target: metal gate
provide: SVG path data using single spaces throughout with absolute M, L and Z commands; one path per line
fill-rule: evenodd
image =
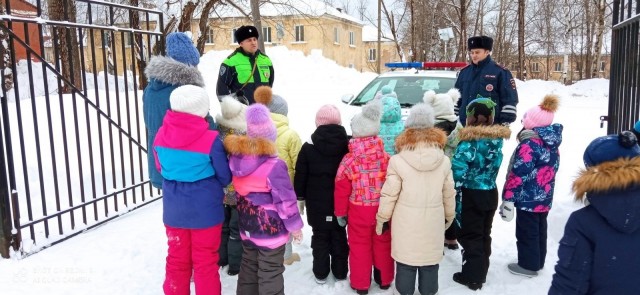
M 160 191 L 151 188 L 147 171 L 147 136 L 142 117 L 141 88 L 147 83 L 142 71 L 152 53 L 164 52 L 163 15 L 161 11 L 94 0 L 75 0 L 47 1 L 51 5 L 60 5 L 48 8 L 39 0 L 34 5 L 24 0 L 5 0 L 0 8 L 0 69 L 2 89 L 0 123 L 0 250 L 3 257 L 26 256 L 67 239 L 160 198 Z
M 608 134 L 618 133 L 625 130 L 629 130 L 640 117 L 640 96 L 639 92 L 640 82 L 640 45 L 639 41 L 640 33 L 640 0 L 614 0 L 613 5 L 612 55 L 608 118 L 602 118 L 608 121 Z

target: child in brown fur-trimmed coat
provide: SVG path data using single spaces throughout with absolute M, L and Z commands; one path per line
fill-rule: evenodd
M 403 132 L 395 139 L 395 147 L 398 153 L 390 158 L 385 182 L 382 188 L 380 203 L 377 215 L 377 234 L 382 234 L 385 224 L 391 220 L 392 236 L 391 254 L 396 262 L 395 286 L 399 294 L 414 294 L 415 288 L 416 273 L 419 272 L 418 288 L 421 294 L 436 294 L 438 290 L 438 276 L 439 264 L 443 257 L 444 233 L 446 228 L 452 225 L 455 215 L 455 193 L 450 160 L 444 153 L 443 148 L 447 140 L 445 132 L 438 128 L 434 128 L 433 108 L 428 105 L 421 103 L 412 107 Z

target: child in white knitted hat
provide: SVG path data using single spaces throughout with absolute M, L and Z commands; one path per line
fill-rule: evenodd
M 227 156 L 218 132 L 209 130 L 209 124 L 204 118 L 209 112 L 209 97 L 203 88 L 192 85 L 184 85 L 173 90 L 170 97 L 171 110 L 167 111 L 153 143 L 153 151 L 156 167 L 163 177 L 163 221 L 165 225 L 168 242 L 168 253 L 166 261 L 166 275 L 163 287 L 165 294 L 190 294 L 190 279 L 193 271 L 196 293 L 201 294 L 221 294 L 221 285 L 218 269 L 218 250 L 220 243 L 222 224 L 224 220 L 223 190 L 231 181 L 231 173 L 228 163 Z

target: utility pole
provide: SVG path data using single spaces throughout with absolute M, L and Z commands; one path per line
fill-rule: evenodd
M 378 28 L 377 43 L 377 52 L 376 50 L 377 58 L 376 56 L 377 64 L 377 73 L 380 74 L 381 72 L 381 6 L 382 0 L 378 0 L 378 17 L 377 24 Z
M 564 7 L 563 7 L 566 26 L 564 34 L 565 36 L 563 44 L 563 71 L 562 75 L 563 79 L 563 84 L 566 85 L 567 83 L 567 75 L 569 71 L 568 66 L 569 68 L 569 58 L 568 54 L 569 46 L 567 45 L 570 39 L 569 35 L 571 31 L 571 27 L 570 8 L 568 1 L 569 0 L 565 0 L 564 3 Z

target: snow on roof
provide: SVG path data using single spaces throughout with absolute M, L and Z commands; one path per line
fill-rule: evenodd
M 265 17 L 288 16 L 299 16 L 306 15 L 316 17 L 327 15 L 359 24 L 363 24 L 360 20 L 318 0 L 273 0 L 263 3 L 260 7 L 261 16 Z M 246 17 L 237 9 L 230 5 L 215 5 L 215 10 L 212 14 L 222 18 L 230 17 Z M 245 13 L 250 14 L 251 10 L 249 1 L 245 0 L 236 1 L 236 5 L 242 9 Z M 194 18 L 199 18 L 199 15 L 195 15 Z
M 362 38 L 363 42 L 374 42 L 378 40 L 378 30 L 376 27 L 369 25 L 365 25 L 363 28 L 362 34 Z M 393 41 L 391 36 L 393 35 L 389 32 L 383 29 L 381 39 L 381 41 L 386 42 L 388 42 Z

